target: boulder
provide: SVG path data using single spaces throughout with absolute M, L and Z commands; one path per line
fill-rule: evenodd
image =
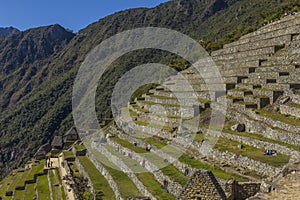
M 264 180 L 264 182 L 263 180 L 260 187 L 260 191 L 264 193 L 268 193 L 271 192 L 273 187 L 272 188 L 272 183 L 268 181 Z
M 245 132 L 246 128 L 245 124 L 236 124 L 232 126 L 231 129 L 232 131 L 241 132 Z

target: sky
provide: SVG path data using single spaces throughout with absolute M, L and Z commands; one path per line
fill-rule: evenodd
M 0 0 L 0 27 L 7 27 L 12 26 L 17 28 L 20 30 L 24 30 L 40 26 L 55 24 L 59 24 L 76 32 L 81 29 L 84 28 L 91 23 L 95 22 L 106 16 L 125 9 L 141 7 L 152 7 L 169 0 Z

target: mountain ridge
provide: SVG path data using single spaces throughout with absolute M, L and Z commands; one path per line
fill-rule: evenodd
M 6 27 L 4 28 L 0 27 L 0 36 L 8 36 L 12 34 L 14 34 L 19 32 L 21 31 L 16 28 L 11 26 L 10 27 Z

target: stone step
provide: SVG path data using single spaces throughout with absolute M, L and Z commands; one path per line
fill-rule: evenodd
M 210 94 L 208 92 L 204 92 L 188 91 L 176 91 L 172 92 L 168 91 L 156 91 L 155 89 L 153 93 L 154 95 L 163 96 L 176 98 L 178 97 L 193 98 L 197 99 L 198 98 L 210 99 Z
M 233 77 L 240 76 L 244 76 L 244 77 L 249 75 L 249 68 L 238 68 L 234 69 L 231 69 L 223 71 L 221 71 L 222 76 L 227 77 Z
M 267 96 L 250 95 L 249 95 L 248 95 L 244 97 L 244 101 L 247 102 L 253 102 L 258 105 L 258 109 L 261 109 L 265 107 L 270 104 L 270 98 Z
M 215 57 L 225 54 L 235 53 L 239 52 L 248 51 L 252 50 L 265 48 L 266 50 L 262 50 L 261 53 L 266 53 L 270 51 L 269 53 L 275 53 L 279 49 L 275 46 L 278 46 L 283 45 L 289 43 L 291 40 L 291 34 L 285 34 L 281 32 L 277 32 L 279 33 L 274 33 L 273 35 L 269 34 L 266 36 L 258 36 L 255 40 L 251 39 L 241 39 L 235 42 L 225 45 L 224 44 L 224 48 L 215 52 L 212 52 L 212 56 Z M 273 52 L 269 50 L 267 50 L 268 47 L 276 47 Z M 289 31 L 294 31 L 294 29 L 293 29 Z
M 253 91 L 253 95 L 258 96 L 265 97 L 269 97 L 271 105 L 272 104 L 280 97 L 280 96 L 284 94 L 284 92 L 279 90 L 275 90 L 264 88 L 260 88 L 262 89 L 254 89 Z
M 145 98 L 146 101 L 155 102 L 161 104 L 167 104 L 176 105 L 189 106 L 198 105 L 202 107 L 202 106 L 206 106 L 201 103 L 202 102 L 197 101 L 197 99 L 191 98 L 177 98 L 160 96 L 150 95 L 146 95 Z
M 266 79 L 256 78 L 250 78 L 242 80 L 242 83 L 245 84 L 250 84 L 254 85 L 261 84 L 266 84 L 267 82 L 267 80 Z
M 300 95 L 298 94 L 294 94 L 292 98 L 292 102 L 297 103 L 295 104 L 300 104 Z
M 281 35 L 288 34 L 297 33 L 297 25 L 299 25 L 300 24 L 299 20 L 299 16 L 296 16 L 296 15 L 292 17 L 286 17 L 276 22 L 271 23 L 265 26 L 254 32 L 248 34 L 241 37 L 242 41 L 244 39 L 251 39 L 253 40 L 260 39 L 260 37 L 264 37 L 274 35 Z
M 238 101 L 236 102 L 232 105 L 234 108 L 239 110 L 240 109 L 244 109 L 242 110 L 249 109 L 257 109 L 258 107 L 257 103 L 253 102 Z
M 225 95 L 226 96 L 222 96 L 217 99 L 218 102 L 225 102 L 228 104 L 226 105 L 231 105 L 237 102 L 245 101 L 244 100 L 244 98 L 239 96 L 235 96 Z
M 268 60 L 261 62 L 261 66 L 263 67 L 267 67 L 281 65 L 295 65 L 300 66 L 300 59 L 291 60 L 289 59 L 279 59 L 274 61 Z
M 226 62 L 226 61 L 239 59 L 249 57 L 261 55 L 266 54 L 266 55 L 273 54 L 275 53 L 276 47 L 271 44 L 268 46 L 264 47 L 260 45 L 258 45 L 256 49 L 251 42 L 251 44 L 247 44 L 234 48 L 224 49 L 222 53 L 216 56 L 213 56 L 213 60 L 216 62 L 218 61 L 222 61 Z M 279 42 L 277 41 L 276 40 L 277 43 L 276 44 Z M 258 43 L 261 44 L 261 42 Z
M 286 115 L 294 116 L 295 117 L 300 118 L 300 104 L 295 103 L 293 102 L 289 102 L 289 103 L 281 105 L 280 106 L 280 113 Z
M 237 68 L 254 68 L 262 66 L 262 63 L 268 60 L 269 58 L 269 56 L 263 55 L 260 56 L 247 58 L 248 59 L 242 59 L 240 60 L 238 59 L 234 61 L 225 62 L 221 62 L 217 63 L 218 67 L 220 71 L 224 71 Z
M 252 95 L 254 93 L 250 90 L 240 89 L 234 89 L 227 91 L 227 95 L 237 97 L 244 97 L 248 95 Z
M 140 101 L 135 102 L 142 108 L 143 108 L 150 111 L 151 113 L 155 113 L 163 115 L 178 115 L 184 117 L 193 117 L 195 111 L 193 107 L 186 107 L 178 105 L 162 104 L 156 103 L 154 102 Z
M 258 79 L 278 79 L 279 77 L 279 72 L 274 72 L 274 71 L 272 72 L 257 72 L 249 74 L 249 79 L 253 79 L 251 78 Z
M 257 88 L 261 88 L 262 86 L 258 84 L 257 85 L 249 84 L 239 83 L 241 84 L 237 84 L 236 87 L 238 89 L 253 90 Z
M 193 84 L 210 83 L 222 83 L 225 81 L 221 78 L 221 74 L 214 75 L 219 77 L 214 77 L 208 78 L 207 74 L 203 74 L 201 75 L 194 75 L 183 77 L 173 77 L 169 80 L 164 82 L 163 85 L 165 87 L 167 87 L 171 85 L 176 85 Z M 212 76 L 212 74 L 208 74 L 211 76 Z
M 255 71 L 255 72 L 259 73 L 260 72 L 266 72 L 279 71 L 283 71 L 283 72 L 285 71 L 290 72 L 295 70 L 295 68 L 296 70 L 295 65 L 278 65 L 276 66 L 260 67 L 256 68 Z
M 282 84 L 274 83 L 266 83 L 264 84 L 260 84 L 263 86 L 261 87 L 266 89 L 273 90 L 279 90 L 283 91 L 291 89 L 290 88 L 290 84 L 286 84 L 280 83 Z
M 224 91 L 225 93 L 227 86 L 224 84 L 212 83 L 209 83 L 205 84 L 197 84 L 191 85 L 185 86 L 187 85 L 171 85 L 167 88 L 170 90 L 174 92 L 180 91 L 181 92 L 185 92 L 183 91 L 190 92 L 192 90 L 196 92 L 211 92 Z
M 278 78 L 278 82 L 281 83 L 300 83 L 300 73 L 289 73 L 288 76 L 281 76 Z

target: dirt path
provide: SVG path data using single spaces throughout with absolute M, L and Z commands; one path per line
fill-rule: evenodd
M 268 194 L 264 194 L 258 199 L 269 200 L 300 200 L 300 172 L 298 172 L 296 173 L 287 175 L 286 177 L 279 179 L 277 183 L 278 187 L 276 190 Z
M 53 163 L 53 167 L 56 166 L 59 168 L 60 174 L 62 179 L 63 179 L 63 177 L 67 175 L 66 169 L 61 165 L 62 161 L 62 158 L 60 157 L 58 158 L 51 158 L 51 160 Z M 62 180 L 62 185 L 66 188 L 65 189 L 67 200 L 75 200 L 74 193 L 72 189 L 67 185 L 69 184 L 66 184 L 66 180 Z

